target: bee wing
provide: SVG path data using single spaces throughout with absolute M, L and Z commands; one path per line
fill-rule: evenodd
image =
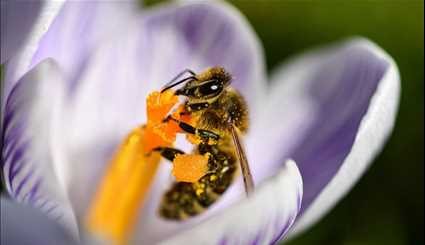
M 254 188 L 254 184 L 252 176 L 247 159 L 245 152 L 241 143 L 241 140 L 239 135 L 235 126 L 231 125 L 231 130 L 233 142 L 236 149 L 237 156 L 240 164 L 244 182 L 245 190 L 247 194 L 248 195 L 249 195 L 253 192 Z

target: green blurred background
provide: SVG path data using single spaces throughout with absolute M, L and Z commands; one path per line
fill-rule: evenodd
M 315 244 L 362 244 L 366 245 L 385 244 L 389 245 L 404 244 L 424 244 L 424 186 L 424 135 L 423 127 L 424 117 L 424 32 L 424 1 L 377 1 L 338 1 L 334 0 L 316 1 L 249 1 L 235 0 L 231 2 L 247 17 L 263 42 L 269 71 L 273 69 L 288 57 L 316 45 L 324 44 L 355 35 L 365 36 L 376 42 L 394 58 L 399 67 L 402 80 L 402 96 L 398 119 L 392 136 L 384 150 L 366 174 L 349 194 L 323 220 L 301 236 L 288 244 L 292 245 Z

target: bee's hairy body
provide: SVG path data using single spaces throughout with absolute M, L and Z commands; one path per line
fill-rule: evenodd
M 237 158 L 232 139 L 231 130 L 232 124 L 242 134 L 246 133 L 248 126 L 248 113 L 246 104 L 242 96 L 236 91 L 227 85 L 217 96 L 210 98 L 189 98 L 185 106 L 187 112 L 190 113 L 192 119 L 195 123 L 194 127 L 213 132 L 219 135 L 219 140 L 213 144 L 203 141 L 196 146 L 193 153 L 198 154 L 208 154 L 208 169 L 207 174 L 194 183 L 178 182 L 174 183 L 171 187 L 164 195 L 159 210 L 161 216 L 167 219 L 178 220 L 182 220 L 198 214 L 204 211 L 217 200 L 227 189 L 233 181 L 237 168 L 238 170 Z M 198 76 L 198 83 L 208 80 L 215 76 L 221 77 L 223 79 L 229 79 L 226 83 L 230 82 L 230 76 L 225 72 L 223 68 L 211 68 Z M 196 108 L 192 105 L 202 105 Z M 203 103 L 208 104 L 208 106 L 202 106 Z
M 208 165 L 208 173 L 195 183 L 179 182 L 174 183 L 170 189 L 164 195 L 160 208 L 160 213 L 165 219 L 182 220 L 194 216 L 202 212 L 217 200 L 231 184 L 237 168 L 236 156 L 234 154 L 231 149 L 225 149 L 225 146 L 221 147 L 202 144 L 197 147 L 196 153 L 204 154 L 206 153 L 210 154 Z

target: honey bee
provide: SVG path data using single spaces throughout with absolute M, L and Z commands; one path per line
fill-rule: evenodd
M 239 163 L 244 181 L 245 190 L 248 196 L 253 190 L 254 186 L 246 156 L 243 149 L 239 135 L 245 134 L 248 129 L 248 110 L 244 98 L 230 85 L 232 77 L 223 67 L 211 67 L 199 74 L 189 70 L 184 70 L 162 88 L 161 93 L 183 83 L 185 85 L 174 91 L 174 95 L 185 96 L 184 109 L 181 113 L 189 115 L 196 124 L 192 125 L 169 116 L 164 121 L 174 120 L 184 133 L 200 138 L 192 154 L 208 155 L 208 172 L 196 182 L 192 183 L 186 182 L 175 182 L 163 197 L 159 209 L 159 213 L 163 218 L 173 220 L 182 220 L 199 214 L 205 210 L 218 199 L 227 189 L 231 185 Z M 182 150 L 168 147 L 158 147 L 153 150 L 160 153 L 162 157 L 172 161 L 180 154 L 185 154 Z M 186 73 L 190 76 L 181 79 Z

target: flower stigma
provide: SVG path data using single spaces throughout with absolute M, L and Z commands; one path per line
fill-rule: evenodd
M 164 121 L 168 114 L 179 102 L 178 98 L 173 91 L 169 90 L 162 93 L 155 91 L 149 94 L 147 98 L 147 123 L 132 130 L 121 143 L 107 167 L 103 178 L 100 183 L 86 215 L 85 224 L 90 233 L 112 242 L 114 244 L 126 244 L 135 224 L 138 212 L 143 205 L 158 168 L 161 157 L 159 153 L 152 150 L 158 147 L 171 147 L 176 139 L 176 134 L 182 131 L 174 120 Z M 172 173 L 177 181 L 194 183 L 207 173 L 208 156 L 194 154 L 188 155 L 179 153 L 174 160 Z M 190 123 L 191 117 L 180 112 L 185 108 L 181 104 L 172 114 L 173 118 Z

